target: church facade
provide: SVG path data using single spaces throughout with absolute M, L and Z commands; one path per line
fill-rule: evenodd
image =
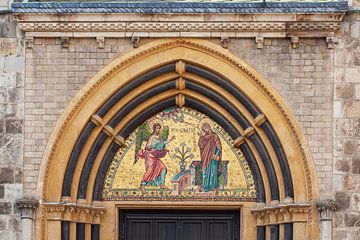
M 223 1 L 43 2 L 13 2 L 1 1 L 0 100 L 0 239 L 59 239 L 63 240 L 162 239 L 295 239 L 358 239 L 360 235 L 360 158 L 356 155 L 359 148 L 360 58 L 360 3 L 356 1 L 240 1 Z

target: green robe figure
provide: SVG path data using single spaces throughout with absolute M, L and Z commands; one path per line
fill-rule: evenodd
M 212 191 L 218 191 L 218 177 L 221 173 L 221 166 L 222 148 L 220 139 L 217 134 L 213 131 L 208 123 L 205 123 L 201 126 L 202 134 L 199 139 L 198 144 L 200 151 L 201 160 L 202 178 L 201 191 L 207 192 Z

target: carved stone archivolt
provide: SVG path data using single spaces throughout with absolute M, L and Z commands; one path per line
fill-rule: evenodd
M 64 203 L 45 203 L 42 205 L 43 211 L 46 215 L 48 220 L 58 220 L 76 222 L 95 224 L 100 224 L 102 216 L 105 214 L 106 210 L 104 207 L 93 206 L 89 205 L 81 205 L 73 203 Z
M 252 69 L 238 59 L 234 57 L 221 47 L 203 40 L 193 39 L 176 39 L 174 40 L 157 40 L 140 47 L 116 60 L 101 71 L 88 83 L 76 97 L 76 101 L 72 102 L 61 120 L 56 127 L 52 136 L 53 141 L 49 143 L 42 167 L 45 173 L 42 186 L 43 198 L 47 203 L 43 205 L 42 218 L 48 220 L 63 220 L 79 222 L 91 222 L 98 223 L 104 214 L 105 209 L 99 209 L 93 206 L 70 203 L 60 203 L 63 178 L 66 166 L 61 159 L 67 159 L 76 140 L 73 129 L 84 125 L 86 120 L 83 116 L 88 116 L 99 132 L 106 125 L 104 118 L 95 114 L 98 104 L 107 99 L 99 99 L 97 95 L 106 96 L 110 94 L 108 89 L 118 87 L 119 83 L 116 79 L 123 77 L 121 84 L 128 84 L 137 74 L 152 70 L 156 67 L 154 63 L 159 65 L 164 63 L 177 61 L 174 79 L 178 79 L 176 87 L 183 89 L 183 82 L 180 78 L 186 75 L 183 62 L 197 59 L 199 65 L 204 65 L 230 80 L 241 73 L 247 79 L 241 83 L 233 82 L 246 92 L 252 92 L 252 97 L 264 110 L 264 115 L 252 120 L 254 130 L 263 124 L 265 120 L 270 122 L 275 119 L 279 122 L 275 126 L 275 131 L 279 133 L 282 141 L 287 143 L 286 151 L 291 156 L 290 167 L 294 174 L 296 195 L 297 201 L 312 202 L 317 196 L 317 192 L 312 164 L 304 140 L 292 114 L 287 109 L 278 94 Z M 310 228 L 312 223 L 317 221 L 317 212 L 312 213 L 310 205 L 294 204 L 283 204 L 285 196 L 281 196 L 280 205 L 255 209 L 250 213 L 246 215 L 251 223 L 262 225 L 266 225 L 274 223 L 301 221 L 311 223 L 306 227 L 309 235 L 314 236 L 318 233 Z M 86 196 L 88 204 L 92 202 L 93 190 L 96 175 L 92 174 L 89 180 L 89 191 Z M 73 187 L 74 191 L 69 196 L 71 202 L 76 202 L 78 183 L 74 182 Z M 173 95 L 178 97 L 177 102 L 180 106 L 183 102 L 177 88 Z M 240 145 L 249 139 L 239 138 L 235 140 L 234 145 Z M 95 167 L 92 171 L 94 173 L 98 172 L 101 158 Z M 103 221 L 107 228 L 112 228 L 112 223 Z M 46 233 L 46 223 L 38 230 Z M 110 202 L 107 209 L 113 209 L 115 203 Z M 251 229 L 244 238 L 251 239 Z M 85 104 L 93 100 L 97 104 L 89 105 Z M 289 129 L 287 131 L 279 131 L 280 127 Z M 132 67 L 133 71 L 125 71 L 127 67 Z M 169 202 L 167 206 L 173 206 L 173 202 Z M 249 128 L 248 137 L 252 133 Z M 84 163 L 82 162 L 78 169 L 82 167 Z
M 263 226 L 277 224 L 296 222 L 307 222 L 309 217 L 309 213 L 311 206 L 310 204 L 299 204 L 293 203 L 295 204 L 288 204 L 272 206 L 267 206 L 259 208 L 252 209 L 252 212 L 256 219 L 257 226 Z

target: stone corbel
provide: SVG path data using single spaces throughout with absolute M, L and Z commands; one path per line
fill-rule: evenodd
M 32 49 L 34 45 L 34 38 L 32 37 L 25 37 L 25 48 Z
M 133 43 L 133 48 L 138 48 L 139 47 L 140 37 L 138 36 L 132 36 L 131 39 L 132 45 Z
M 96 40 L 97 48 L 102 49 L 106 48 L 105 47 L 105 37 L 97 37 Z
M 299 37 L 297 36 L 292 36 L 291 39 L 291 43 L 293 49 L 294 47 L 294 49 L 299 47 Z
M 261 49 L 263 48 L 264 44 L 264 37 L 262 36 L 258 36 L 255 38 L 256 48 Z
M 221 37 L 220 41 L 223 48 L 228 49 L 229 39 L 229 37 Z
M 62 49 L 63 48 L 69 48 L 69 38 L 67 37 L 61 37 L 60 39 Z
M 334 37 L 326 37 L 327 48 L 330 49 L 334 49 L 337 43 L 337 39 Z

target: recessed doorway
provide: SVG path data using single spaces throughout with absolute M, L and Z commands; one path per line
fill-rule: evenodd
M 201 211 L 187 210 L 120 210 L 120 232 L 119 240 L 236 240 L 240 239 L 240 210 L 235 210 L 231 211 L 227 210 L 203 210 Z

